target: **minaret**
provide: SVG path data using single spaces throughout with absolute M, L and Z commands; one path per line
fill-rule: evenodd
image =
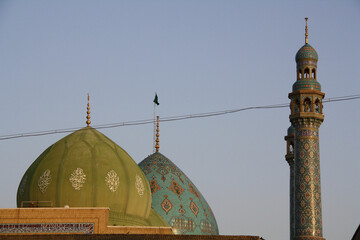
M 294 209 L 295 201 L 295 195 L 294 188 L 295 190 L 294 173 L 294 143 L 295 129 L 292 125 L 288 128 L 287 132 L 287 136 L 285 136 L 285 138 L 287 149 L 286 153 L 285 158 L 289 165 L 290 169 L 290 239 L 292 240 L 294 236 L 295 220 L 295 207 Z
M 319 128 L 324 119 L 322 108 L 322 101 L 325 94 L 321 92 L 321 87 L 317 80 L 317 66 L 318 56 L 315 50 L 308 43 L 308 35 L 307 18 L 306 17 L 305 40 L 305 45 L 296 53 L 297 73 L 297 79 L 289 96 L 291 100 L 291 109 L 290 120 L 295 129 L 294 162 L 295 199 L 294 203 L 295 211 L 295 215 L 294 240 L 314 240 L 323 239 L 322 234 L 321 188 L 320 179 L 319 135 Z

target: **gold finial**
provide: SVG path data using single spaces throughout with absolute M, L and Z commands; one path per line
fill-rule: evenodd
M 159 144 L 159 116 L 157 116 L 157 120 L 156 123 L 157 121 L 156 136 L 156 142 L 155 149 L 156 147 L 156 152 L 158 152 L 160 147 Z
M 306 22 L 305 33 L 305 43 L 308 44 L 308 34 L 309 36 L 308 31 L 308 25 L 307 24 L 308 18 L 305 18 Z
M 86 116 L 87 120 L 86 122 L 87 126 L 89 126 L 91 122 L 90 119 L 90 107 L 89 98 L 89 94 L 88 92 L 88 96 L 87 111 L 87 118 Z

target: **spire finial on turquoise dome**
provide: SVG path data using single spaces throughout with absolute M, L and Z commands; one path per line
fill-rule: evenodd
M 90 120 L 90 109 L 89 96 L 89 92 L 88 94 L 87 101 L 88 99 L 87 108 L 87 118 L 86 116 L 87 120 L 86 122 L 87 126 L 90 126 L 91 121 Z
M 157 116 L 156 125 L 157 123 L 156 127 L 157 125 L 156 132 L 156 142 L 155 149 L 156 147 L 156 152 L 158 152 L 160 147 L 159 142 L 159 116 Z
M 308 32 L 308 28 L 307 21 L 308 23 L 308 19 L 306 16 L 305 21 L 306 21 L 305 34 L 305 44 L 308 44 L 308 34 L 309 36 Z

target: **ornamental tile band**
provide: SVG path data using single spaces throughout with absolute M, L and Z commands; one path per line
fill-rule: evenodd
M 119 177 L 115 171 L 114 170 L 110 170 L 107 174 L 106 178 L 105 176 L 105 181 L 111 192 L 115 192 L 119 186 Z
M 23 233 L 73 233 L 94 234 L 94 223 L 30 223 L 24 224 L 0 224 L 0 234 L 13 233 L 18 233 L 16 234 Z
M 197 226 L 194 221 L 191 217 L 179 216 L 173 216 L 168 223 L 176 231 L 182 234 L 191 233 L 193 233 L 197 227 Z
M 142 180 L 140 176 L 136 174 L 136 177 L 135 186 L 140 197 L 141 197 L 145 194 L 144 193 L 145 188 Z
M 214 225 L 210 222 L 206 220 L 201 220 L 200 224 L 200 228 L 202 232 L 207 233 L 214 234 L 215 230 L 215 229 Z
M 86 180 L 86 176 L 83 170 L 84 169 L 78 168 L 75 170 L 74 170 L 69 179 L 69 180 L 72 184 L 75 190 L 80 190 L 83 185 L 84 184 Z
M 51 182 L 51 173 L 49 169 L 46 169 L 42 175 L 40 177 L 38 181 L 38 186 L 40 190 L 43 194 L 46 192 L 48 186 Z

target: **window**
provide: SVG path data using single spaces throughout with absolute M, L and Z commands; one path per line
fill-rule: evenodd
M 305 77 L 304 75 L 305 78 L 309 78 L 310 76 L 310 72 L 309 68 L 306 68 L 304 72 Z
M 311 110 L 311 102 L 309 98 L 306 98 L 304 101 L 304 112 L 310 112 Z
M 319 99 L 318 98 L 315 102 L 315 112 L 317 113 L 321 113 L 321 104 Z

